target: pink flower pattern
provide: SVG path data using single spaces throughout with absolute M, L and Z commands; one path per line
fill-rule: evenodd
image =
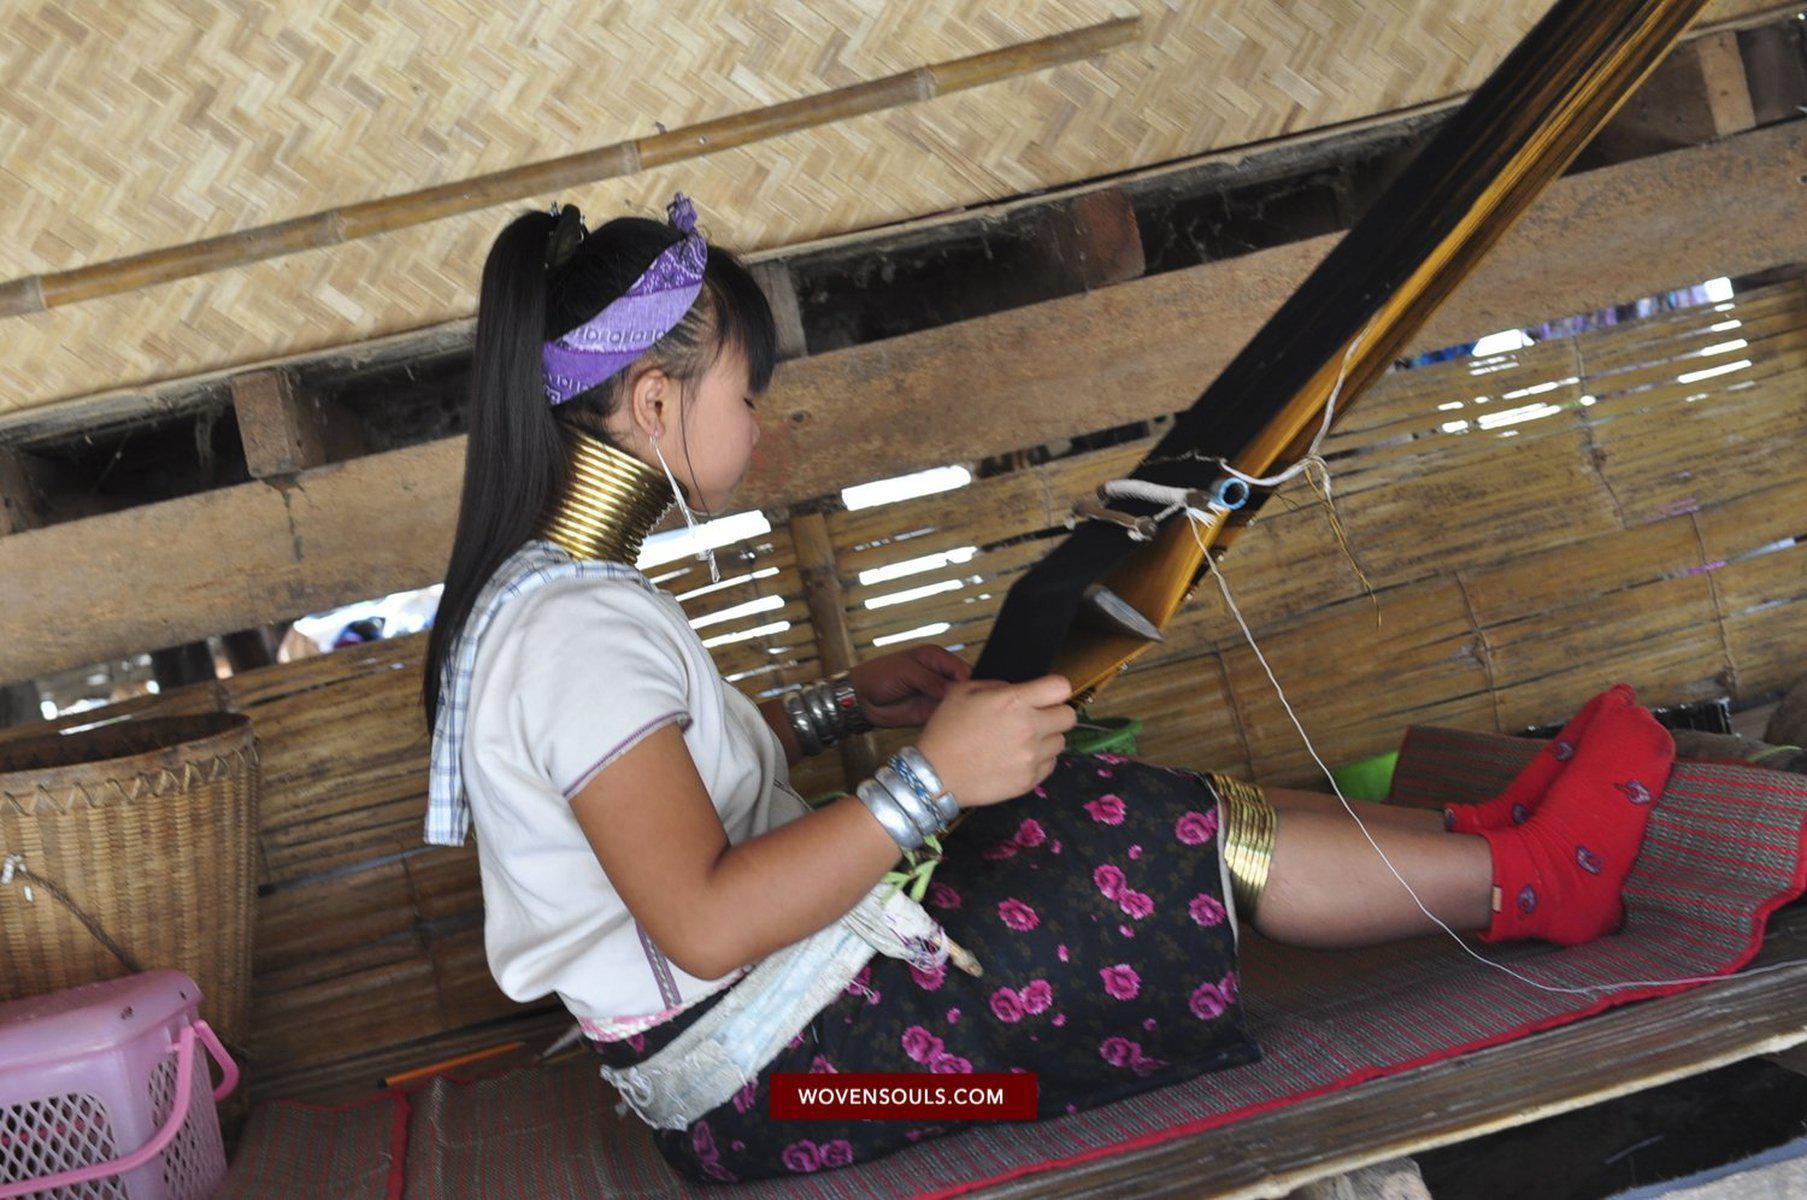
M 1126 888 L 1116 897 L 1122 910 L 1133 918 L 1140 920 L 1150 915 L 1154 910 L 1153 900 L 1146 893 Z
M 1113 826 L 1122 824 L 1126 815 L 1126 807 L 1120 796 L 1108 793 L 1084 804 L 1084 810 L 1097 822 Z
M 946 975 L 946 964 L 937 965 L 931 970 L 926 971 L 912 964 L 908 967 L 909 973 L 916 984 L 924 990 L 932 991 L 937 990 L 943 985 Z
M 1177 820 L 1174 828 L 1175 836 L 1183 843 L 1190 845 L 1200 845 L 1210 840 L 1217 832 L 1217 817 L 1215 809 L 1207 813 L 1188 811 Z
M 1047 784 L 1014 801 L 973 811 L 970 836 L 954 839 L 925 895 L 926 906 L 986 968 L 978 978 L 949 965 L 925 971 L 900 958 L 872 957 L 810 1026 L 791 1041 L 770 1069 L 817 1073 L 905 1069 L 941 1074 L 1036 1071 L 1042 1074 L 1044 1111 L 1081 1111 L 1091 1103 L 1084 1088 L 1123 1078 L 1148 1076 L 1219 1046 L 1248 1062 L 1259 1055 L 1243 1029 L 1226 898 L 1187 847 L 1203 848 L 1207 864 L 1221 829 L 1208 791 L 1197 776 L 1110 754 L 1066 755 Z M 724 1180 L 816 1173 L 870 1160 L 904 1144 L 949 1131 L 939 1125 L 868 1121 L 833 1130 L 846 1137 L 797 1136 L 810 1130 L 781 1130 L 775 1142 L 763 1108 L 763 1072 L 719 1107 L 660 1145 L 693 1179 Z M 665 1034 L 649 1030 L 644 1044 L 655 1051 L 665 1044 Z
M 1226 906 L 1215 897 L 1207 893 L 1199 893 L 1190 902 L 1188 908 L 1190 918 L 1201 927 L 1211 927 L 1225 922 L 1227 918 Z
M 997 903 L 1000 918 L 1008 928 L 1021 932 L 1034 929 L 1039 923 L 1039 916 L 1031 906 L 1016 898 L 1008 898 Z
M 1120 963 L 1099 969 L 1099 974 L 1103 980 L 1105 991 L 1116 1000 L 1132 1000 L 1140 993 L 1140 978 L 1134 967 L 1126 963 Z

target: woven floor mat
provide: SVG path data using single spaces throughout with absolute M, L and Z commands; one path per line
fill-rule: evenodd
M 1073 1116 L 1034 1124 L 987 1125 L 933 1140 L 872 1163 L 785 1180 L 705 1187 L 686 1184 L 662 1161 L 634 1117 L 617 1117 L 590 1061 L 461 1084 L 437 1081 L 415 1095 L 407 1174 L 409 1200 L 473 1197 L 855 1197 L 956 1194 L 991 1182 L 1119 1153 L 1571 1022 L 1607 1008 L 1697 985 L 1643 986 L 1587 995 L 1542 991 L 1479 963 L 1446 938 L 1426 938 L 1350 953 L 1297 950 L 1250 936 L 1244 940 L 1244 1001 L 1265 1059 Z M 1483 947 L 1491 958 L 1546 985 L 1572 987 L 1730 973 L 1757 953 L 1766 915 L 1803 891 L 1803 825 L 1807 818 L 1807 777 L 1728 763 L 1679 762 L 1652 816 L 1645 844 L 1624 891 L 1629 918 L 1621 933 L 1575 948 L 1528 941 Z M 1483 799 L 1502 788 L 1540 747 L 1537 741 L 1417 726 L 1407 733 L 1394 783 L 1394 802 L 1430 806 Z

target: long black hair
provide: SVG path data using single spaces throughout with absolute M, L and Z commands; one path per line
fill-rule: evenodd
M 482 274 L 471 383 L 465 471 L 456 530 L 445 582 L 427 647 L 422 696 L 429 730 L 437 717 L 443 664 L 482 587 L 500 564 L 534 533 L 546 509 L 566 487 L 570 462 L 557 423 L 568 422 L 613 445 L 604 424 L 621 402 L 629 378 L 655 365 L 683 387 L 701 377 L 729 346 L 745 355 L 754 392 L 765 390 L 776 364 L 777 339 L 770 307 L 750 273 L 731 252 L 709 246 L 702 293 L 683 320 L 626 369 L 555 407 L 545 394 L 541 344 L 583 324 L 620 296 L 680 234 L 668 224 L 634 216 L 612 220 L 587 235 L 564 261 L 548 269 L 546 254 L 556 217 L 541 209 L 518 216 L 495 238 Z

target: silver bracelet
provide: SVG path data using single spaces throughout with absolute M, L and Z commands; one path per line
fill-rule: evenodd
M 840 729 L 843 735 L 857 735 L 872 731 L 874 727 L 865 715 L 848 672 L 843 671 L 829 678 L 831 701 L 840 722 Z
M 874 779 L 891 794 L 898 806 L 907 813 L 925 839 L 939 834 L 945 829 L 934 807 L 920 795 L 891 766 L 881 766 L 875 774 Z
M 783 696 L 782 703 L 788 719 L 801 749 L 806 756 L 813 756 L 826 748 L 806 712 L 800 692 L 790 692 Z
M 898 804 L 888 791 L 873 779 L 865 779 L 856 786 L 855 792 L 860 801 L 873 815 L 889 836 L 905 851 L 912 851 L 921 847 L 924 839 L 916 824 Z
M 832 746 L 840 740 L 838 724 L 827 689 L 818 683 L 806 689 L 802 694 L 804 706 L 813 721 L 817 735 L 824 745 Z
M 928 793 L 930 801 L 944 824 L 950 823 L 962 812 L 957 798 L 949 791 L 925 756 L 916 746 L 905 746 L 892 759 L 906 779 L 921 784 Z
M 812 755 L 837 744 L 847 736 L 869 732 L 874 728 L 864 714 L 851 681 L 845 671 L 826 680 L 806 685 L 785 695 L 783 702 L 787 716 L 801 746 L 807 754 Z

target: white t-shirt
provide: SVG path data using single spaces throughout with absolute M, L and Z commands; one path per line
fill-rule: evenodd
M 504 606 L 484 635 L 475 664 L 462 763 L 477 835 L 489 965 L 503 993 L 520 1002 L 555 993 L 594 1037 L 624 1037 L 669 1016 L 740 977 L 745 967 L 713 981 L 692 977 L 670 962 L 633 918 L 609 881 L 568 804 L 597 773 L 648 734 L 676 722 L 732 844 L 740 843 L 808 811 L 791 784 L 782 744 L 753 701 L 723 679 L 676 598 L 636 573 L 625 578 L 556 580 Z

